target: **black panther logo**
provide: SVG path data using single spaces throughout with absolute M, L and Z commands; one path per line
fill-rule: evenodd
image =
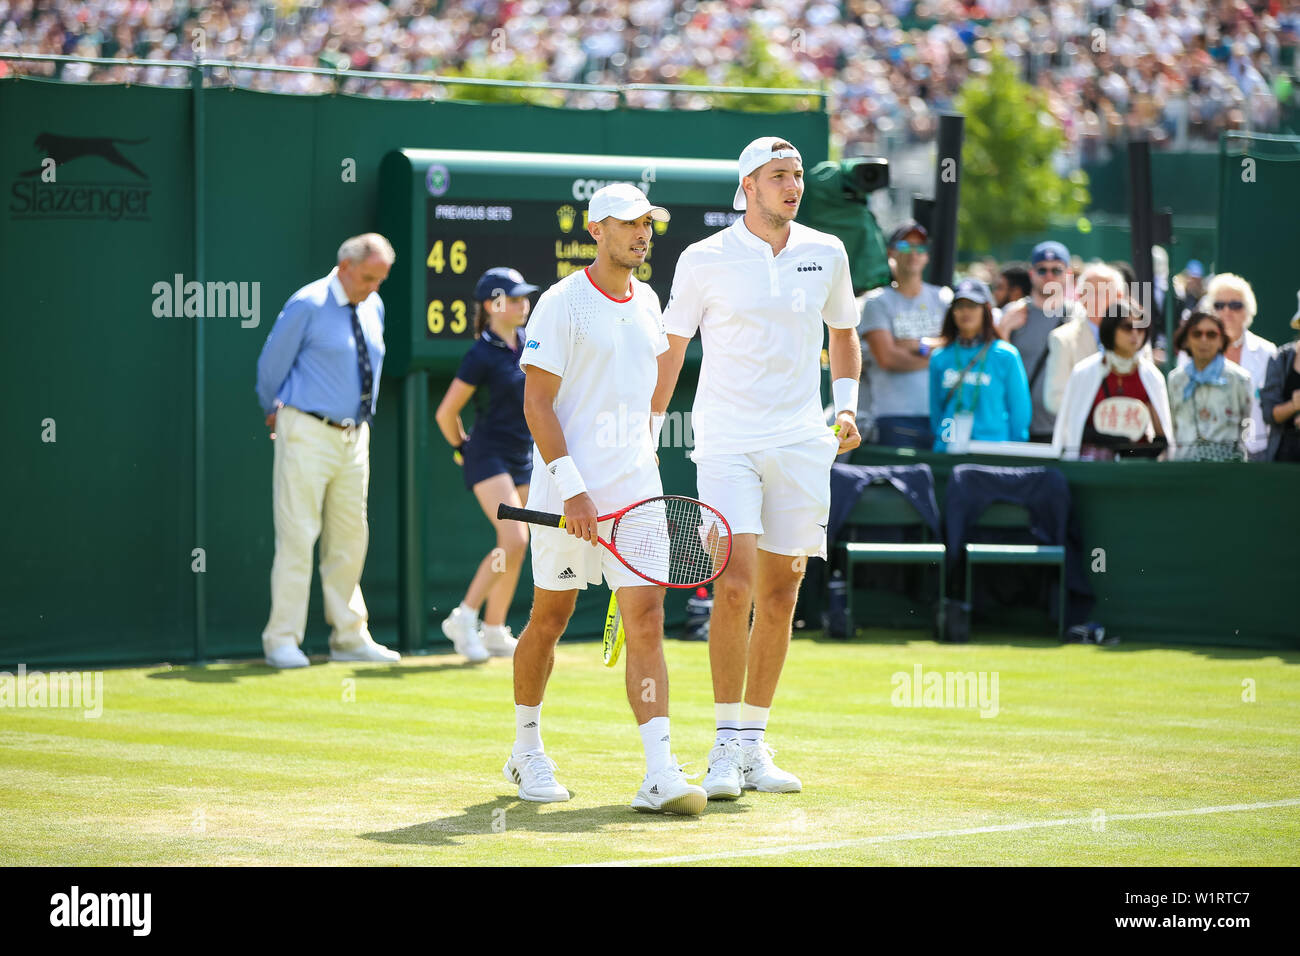
M 142 179 L 148 179 L 145 173 L 118 151 L 117 144 L 133 145 L 147 142 L 148 138 L 135 140 L 118 139 L 109 137 L 83 137 L 65 136 L 44 132 L 35 137 L 35 146 L 42 151 L 59 166 L 87 156 L 97 156 L 112 164 L 131 171 Z M 25 177 L 37 176 L 43 171 L 38 167 L 20 174 Z

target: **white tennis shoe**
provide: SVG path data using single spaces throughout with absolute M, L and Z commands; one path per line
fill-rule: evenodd
M 473 615 L 465 612 L 459 605 L 441 624 L 443 632 L 452 643 L 457 653 L 464 655 L 471 663 L 480 663 L 489 660 L 489 652 L 483 645 L 479 635 L 477 618 Z
M 800 780 L 795 776 L 775 766 L 771 758 L 775 751 L 762 740 L 754 744 L 741 746 L 743 757 L 744 789 L 782 793 L 800 792 L 802 788 Z
M 544 752 L 536 751 L 522 754 L 512 754 L 502 770 L 506 780 L 518 785 L 518 795 L 520 799 L 532 802 L 545 803 L 567 801 L 572 797 L 569 791 L 558 783 L 555 776 L 556 764 Z
M 674 757 L 674 764 L 646 777 L 630 806 L 639 812 L 691 815 L 701 814 L 706 806 L 708 798 L 703 787 L 691 784 L 680 766 L 676 765 Z
M 709 800 L 733 800 L 739 798 L 744 785 L 744 756 L 737 738 L 732 738 L 714 746 L 708 757 L 708 770 L 702 784 Z
M 491 656 L 512 658 L 519 640 L 513 636 L 510 628 L 506 625 L 496 626 L 484 625 L 482 633 L 482 644 Z

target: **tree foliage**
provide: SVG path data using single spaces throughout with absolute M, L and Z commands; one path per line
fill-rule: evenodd
M 1049 110 L 1045 94 L 1019 79 L 1013 63 L 998 52 L 989 59 L 991 70 L 986 75 L 968 80 L 953 104 L 956 111 L 966 115 L 958 225 L 961 247 L 973 251 L 987 251 L 1022 234 L 1045 229 L 1053 217 L 1078 217 L 1089 202 L 1087 175 L 1080 170 L 1063 179 L 1053 168 L 1053 159 L 1065 142 L 1064 133 Z
M 446 99 L 489 103 L 526 104 L 553 106 L 564 106 L 565 99 L 562 91 L 551 89 L 516 87 L 503 87 L 448 84 Z M 505 63 L 484 60 L 470 61 L 459 67 L 449 67 L 440 71 L 439 75 L 451 78 L 502 80 L 536 82 L 545 81 L 545 63 L 517 56 Z

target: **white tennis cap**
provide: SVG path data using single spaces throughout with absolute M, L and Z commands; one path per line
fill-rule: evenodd
M 670 213 L 663 207 L 652 205 L 643 191 L 631 183 L 613 183 L 600 188 L 590 198 L 588 209 L 588 222 L 597 222 L 611 216 L 619 220 L 630 221 L 639 219 L 649 212 L 656 221 L 669 222 Z
M 774 148 L 776 143 L 789 142 L 779 137 L 769 136 L 757 139 L 748 144 L 742 152 L 739 161 L 739 181 L 743 182 L 744 177 L 750 175 L 771 160 L 791 158 L 802 164 L 802 159 L 797 149 L 791 147 L 778 150 Z M 738 185 L 733 202 L 733 210 L 745 210 L 747 206 L 743 186 Z

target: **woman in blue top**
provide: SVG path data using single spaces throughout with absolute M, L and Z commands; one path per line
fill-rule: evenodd
M 524 328 L 531 307 L 527 295 L 537 291 L 516 269 L 492 268 L 481 277 L 475 287 L 474 340 L 435 414 L 437 424 L 452 448 L 456 463 L 462 466 L 466 487 L 472 490 L 496 532 L 498 546 L 481 561 L 462 602 L 441 625 L 458 652 L 477 663 L 491 656 L 512 656 L 517 642 L 505 623 L 519 577 L 528 540 L 527 524 L 495 517 L 501 502 L 519 508 L 527 498 L 532 466 L 532 440 L 523 413 L 524 375 L 518 364 L 526 339 Z M 459 414 L 477 391 L 476 416 L 472 432 L 467 434 Z M 477 613 L 486 599 L 481 640 Z
M 969 439 L 988 441 L 1027 441 L 1032 405 L 1024 364 L 1016 347 L 996 336 L 991 309 L 992 296 L 986 284 L 976 279 L 966 279 L 957 284 L 952 301 L 944 317 L 941 335 L 946 344 L 934 353 L 930 362 L 930 420 L 936 439 L 932 450 L 964 452 Z

